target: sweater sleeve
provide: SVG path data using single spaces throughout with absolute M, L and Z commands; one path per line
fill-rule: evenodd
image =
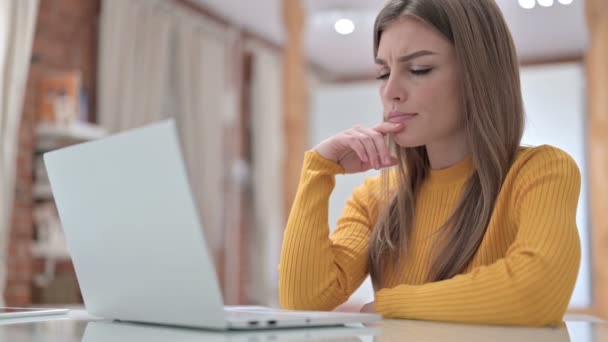
M 325 159 L 313 151 L 308 151 L 305 156 L 299 187 L 289 216 L 285 232 L 279 269 L 279 298 L 281 306 L 286 309 L 311 310 L 330 310 L 345 302 L 360 285 L 367 275 L 368 241 L 372 225 L 367 206 L 367 190 L 365 184 L 356 189 L 347 203 L 334 233 L 329 237 L 328 211 L 330 195 L 335 185 L 335 174 L 344 172 L 340 165 Z
M 376 310 L 386 317 L 473 323 L 540 326 L 559 323 L 564 315 L 576 281 L 581 255 L 580 244 L 576 222 L 576 213 L 581 181 L 579 171 L 574 161 L 565 152 L 552 148 L 542 148 L 537 154 L 524 163 L 513 185 L 513 194 L 509 200 L 510 212 L 518 227 L 516 238 L 503 258 L 490 265 L 478 267 L 465 274 L 461 274 L 447 280 L 419 285 L 402 285 L 392 288 L 386 288 L 376 292 Z

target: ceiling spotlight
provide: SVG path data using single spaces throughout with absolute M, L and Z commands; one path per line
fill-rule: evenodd
M 534 8 L 536 4 L 535 0 L 519 0 L 519 4 L 522 8 L 526 9 L 530 9 Z
M 554 0 L 538 0 L 539 5 L 543 6 L 544 7 L 549 7 L 553 6 L 554 2 Z
M 342 18 L 342 19 L 337 20 L 334 25 L 335 30 L 340 34 L 345 35 L 351 34 L 355 29 L 355 26 L 353 21 L 349 19 Z
M 558 0 L 559 2 L 560 3 L 564 5 L 569 5 L 573 3 L 573 0 Z

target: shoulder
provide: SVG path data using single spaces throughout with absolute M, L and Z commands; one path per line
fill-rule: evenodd
M 375 222 L 383 203 L 387 200 L 384 187 L 385 175 L 373 175 L 365 178 L 361 184 L 355 188 L 350 199 L 350 206 L 356 206 L 365 210 L 372 221 Z
M 578 196 L 580 191 L 581 181 L 580 171 L 574 159 L 566 152 L 558 148 L 546 145 L 535 147 L 521 147 L 508 173 L 503 186 L 503 190 L 512 190 L 516 203 L 520 201 L 532 191 L 539 191 L 545 193 L 556 191 L 562 194 L 559 196 Z
M 580 171 L 574 159 L 566 152 L 556 147 L 548 145 L 542 145 L 537 147 L 523 146 L 519 149 L 514 162 L 510 168 L 509 175 L 534 174 L 562 174 L 574 176 L 580 176 Z
M 364 198 L 369 201 L 375 199 L 381 195 L 382 187 L 382 175 L 376 175 L 370 176 L 365 178 L 363 182 L 357 187 L 354 190 L 353 195 Z

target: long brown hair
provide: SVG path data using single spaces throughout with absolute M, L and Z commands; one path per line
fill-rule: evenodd
M 427 281 L 436 281 L 448 279 L 464 271 L 473 257 L 483 238 L 503 182 L 520 144 L 524 125 L 524 114 L 517 57 L 512 38 L 501 13 L 494 0 L 390 0 L 377 16 L 374 29 L 374 56 L 377 56 L 381 36 L 386 27 L 402 16 L 412 16 L 432 26 L 453 44 L 460 69 L 464 108 L 464 122 L 467 140 L 475 170 L 467 181 L 461 198 L 455 209 L 441 230 L 441 235 Z M 408 256 L 408 244 L 414 224 L 416 195 L 429 172 L 429 160 L 425 147 L 400 148 L 391 140 L 388 146 L 396 153 L 399 163 L 392 177 L 387 170 L 381 174 L 384 205 L 370 238 L 369 251 L 369 270 L 375 289 L 383 287 L 382 272 L 390 266 L 397 270 L 402 260 Z

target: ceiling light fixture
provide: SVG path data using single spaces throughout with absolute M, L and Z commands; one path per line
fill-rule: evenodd
M 335 30 L 340 34 L 345 35 L 346 35 L 350 34 L 354 32 L 355 28 L 354 22 L 349 19 L 344 18 L 337 20 L 334 25 Z
M 535 0 L 519 0 L 519 4 L 522 8 L 526 9 L 530 9 L 534 8 L 536 4 Z
M 525 9 L 533 9 L 536 5 L 537 3 L 542 6 L 545 7 L 550 7 L 554 5 L 555 1 L 556 0 L 518 0 L 520 6 Z M 563 5 L 568 5 L 572 4 L 574 0 L 558 0 L 559 3 Z

